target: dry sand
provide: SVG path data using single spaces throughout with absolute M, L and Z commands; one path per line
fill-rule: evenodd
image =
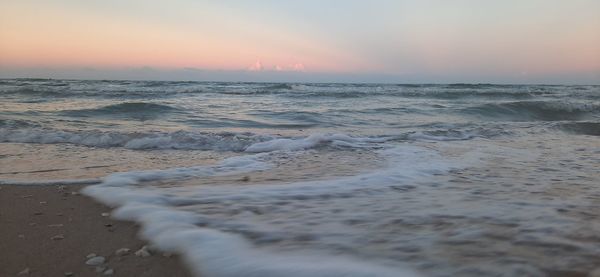
M 0 276 L 106 276 L 96 272 L 96 266 L 85 265 L 87 255 L 91 253 L 108 258 L 103 267 L 114 269 L 114 276 L 191 276 L 177 256 L 166 257 L 158 252 L 149 257 L 139 257 L 133 254 L 147 243 L 136 238 L 138 228 L 134 223 L 113 220 L 101 214 L 111 211 L 110 209 L 78 193 L 82 186 L 69 186 L 65 187 L 51 186 L 0 186 Z M 130 254 L 122 256 L 115 255 L 115 251 L 121 248 L 131 248 Z

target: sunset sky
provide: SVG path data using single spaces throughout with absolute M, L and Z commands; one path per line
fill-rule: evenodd
M 147 0 L 114 0 L 92 1 L 68 0 L 0 0 L 0 78 L 21 77 L 146 79 L 264 81 L 443 82 L 546 83 L 577 83 L 600 84 L 600 1 L 594 0 L 413 0 L 380 0 L 376 1 L 322 0 L 289 1 L 273 0 L 251 1 L 246 0 L 216 1 L 184 0 L 161 1 Z

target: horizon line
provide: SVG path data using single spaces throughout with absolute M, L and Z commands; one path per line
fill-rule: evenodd
M 431 85 L 446 85 L 489 86 L 600 86 L 600 84 L 568 83 L 557 83 L 553 84 L 547 83 L 505 83 L 483 82 L 410 82 L 406 83 L 398 82 L 386 82 L 360 81 L 354 82 L 316 81 L 235 81 L 231 80 L 227 81 L 205 80 L 183 80 L 185 79 L 173 80 L 131 79 L 112 79 L 100 78 L 96 79 L 92 78 L 59 78 L 23 77 L 0 77 L 0 80 L 49 80 L 72 81 L 119 81 L 142 82 L 180 82 L 203 83 L 226 83 L 271 84 L 361 84 L 384 85 L 396 85 L 400 86 L 407 85 L 420 85 L 424 86 Z

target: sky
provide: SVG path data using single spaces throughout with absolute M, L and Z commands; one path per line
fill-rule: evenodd
M 507 83 L 600 84 L 600 0 L 375 0 L 367 1 L 345 0 L 239 0 L 217 1 L 191 0 L 108 0 L 96 1 L 62 0 L 0 0 L 0 78 L 27 77 L 50 78 L 191 80 L 224 81 L 271 81 L 425 83 Z

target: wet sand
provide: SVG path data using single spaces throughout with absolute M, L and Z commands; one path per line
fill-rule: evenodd
M 107 276 L 97 272 L 97 266 L 86 265 L 87 256 L 92 253 L 105 257 L 107 262 L 100 266 L 114 271 L 113 276 L 192 276 L 177 256 L 166 257 L 161 253 L 153 253 L 148 257 L 137 256 L 133 253 L 147 244 L 136 237 L 139 228 L 133 223 L 114 220 L 101 214 L 110 212 L 109 208 L 100 204 L 85 196 L 78 193 L 82 186 L 15 186 L 1 185 L 0 190 L 0 250 L 0 276 Z M 127 248 L 131 251 L 125 255 L 117 255 L 115 251 L 122 248 Z

